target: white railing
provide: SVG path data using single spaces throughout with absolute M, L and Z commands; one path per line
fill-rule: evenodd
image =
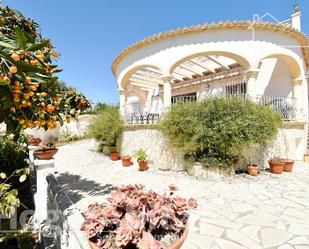
M 147 103 L 143 104 L 139 103 L 134 103 L 128 104 L 123 107 L 123 115 L 124 119 L 127 124 L 154 124 L 158 122 L 163 111 L 159 104 L 156 101 L 153 105 L 153 103 Z
M 178 103 L 191 102 L 193 102 L 197 100 L 197 96 L 195 95 L 182 95 L 180 96 L 173 96 L 171 101 L 172 105 L 174 105 Z
M 215 96 L 208 95 L 206 98 L 212 97 L 231 98 L 235 97 L 240 98 L 245 100 L 249 99 L 261 104 L 262 105 L 267 106 L 279 113 L 283 120 L 288 121 L 292 121 L 300 119 L 296 108 L 297 104 L 297 100 L 291 97 L 273 96 L 258 96 L 253 98 L 246 94 L 230 94 L 226 92 Z M 160 119 L 164 109 L 157 106 L 150 108 L 145 105 L 138 103 L 133 104 L 129 104 L 124 106 L 124 119 L 127 124 L 156 124 Z M 190 102 L 197 101 L 197 95 L 184 95 L 180 96 L 172 96 L 172 107 L 178 103 Z
M 288 121 L 297 119 L 296 99 L 291 97 L 270 96 L 259 96 L 258 95 L 257 100 L 260 104 L 270 107 L 274 110 L 281 115 L 282 119 Z

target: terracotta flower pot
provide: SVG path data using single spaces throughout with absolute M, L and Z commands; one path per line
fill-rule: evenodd
M 34 156 L 38 158 L 38 159 L 45 160 L 52 159 L 54 155 L 58 152 L 58 149 L 50 149 L 48 150 L 36 150 L 33 152 Z
M 247 165 L 247 170 L 249 175 L 253 176 L 257 176 L 258 170 L 259 170 L 259 166 L 254 164 L 249 164 L 251 165 Z
M 40 138 L 31 138 L 28 140 L 28 144 L 34 146 L 39 146 L 42 141 Z
M 173 244 L 169 247 L 166 249 L 180 249 L 184 243 L 186 239 L 188 234 L 189 228 L 188 223 L 185 228 L 183 233 L 179 239 L 174 242 L 174 244 Z M 98 249 L 100 248 L 91 241 L 89 240 L 88 239 L 88 243 L 91 249 Z
M 119 152 L 111 152 L 110 155 L 111 160 L 115 161 L 119 160 L 120 157 Z
M 284 159 L 284 164 L 285 162 L 283 170 L 286 172 L 292 172 L 294 163 L 296 161 L 288 159 Z
M 278 174 L 282 174 L 285 163 L 283 161 L 275 162 L 269 161 L 270 169 L 271 173 Z
M 146 171 L 148 168 L 148 161 L 140 161 L 138 162 L 139 166 L 139 170 L 142 171 Z
M 125 167 L 131 166 L 132 165 L 131 158 L 132 160 L 131 156 L 125 156 L 123 157 L 122 158 L 122 165 Z

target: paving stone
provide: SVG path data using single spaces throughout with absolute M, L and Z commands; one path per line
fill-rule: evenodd
M 291 240 L 290 240 L 287 242 L 293 245 L 308 245 L 309 247 L 309 239 L 304 236 L 298 236 L 300 237 L 296 237 Z
M 261 228 L 258 226 L 248 226 L 241 229 L 241 231 L 242 233 L 254 241 L 258 243 L 260 243 L 260 240 L 258 236 L 258 232 Z
M 291 238 L 292 236 L 290 233 L 270 228 L 266 228 L 261 230 L 261 235 L 262 243 L 265 248 L 271 247 L 278 246 L 282 244 Z
M 262 247 L 249 238 L 243 234 L 236 230 L 226 230 L 226 237 L 231 240 L 236 242 L 246 247 L 246 248 L 255 249 L 262 249 Z
M 207 235 L 217 237 L 221 237 L 224 232 L 224 228 L 214 225 L 204 222 L 200 221 L 199 226 L 199 231 L 201 235 Z
M 244 247 L 231 241 L 220 239 L 215 239 L 216 243 L 218 244 L 221 249 L 246 249 L 246 247 Z
M 186 240 L 183 246 L 182 245 L 182 249 L 210 249 L 210 248 L 212 244 L 213 240 L 211 237 L 203 235 L 190 234 Z
M 293 224 L 289 227 L 288 231 L 296 235 L 309 235 L 309 225 L 297 224 Z
M 255 207 L 249 204 L 245 203 L 234 203 L 236 204 L 232 204 L 231 207 L 234 212 L 239 213 L 243 213 L 251 211 L 255 209 Z
M 284 222 L 282 221 L 278 221 L 276 225 L 276 229 L 284 231 L 286 231 L 286 226 Z
M 202 221 L 200 222 L 208 223 L 216 225 L 227 228 L 234 229 L 239 229 L 243 226 L 242 225 L 241 223 L 237 223 L 231 222 L 225 219 L 209 218 L 204 218 L 200 220 Z
M 283 245 L 277 248 L 280 249 L 293 249 L 295 248 L 290 245 L 286 244 Z
M 247 215 L 237 219 L 236 221 L 242 223 L 251 225 L 266 226 L 274 226 L 274 223 L 268 220 L 264 219 L 265 218 L 252 214 L 248 214 L 250 215 Z
M 189 235 L 183 249 L 227 249 L 251 248 L 244 245 L 244 236 L 253 243 L 261 245 L 276 244 L 270 248 L 286 249 L 290 246 L 308 248 L 309 232 L 309 191 L 307 191 L 309 184 L 296 175 L 309 179 L 309 163 L 295 162 L 293 173 L 274 176 L 265 172 L 254 178 L 243 175 L 237 175 L 217 181 L 197 180 L 183 172 L 161 171 L 152 167 L 146 172 L 138 172 L 136 163 L 131 167 L 125 168 L 121 166 L 121 161 L 112 162 L 108 157 L 94 151 L 96 144 L 93 140 L 85 140 L 60 147 L 55 159 L 55 170 L 60 173 L 56 175 L 64 180 L 60 183 L 66 185 L 66 190 L 80 194 L 83 198 L 74 203 L 74 207 L 82 211 L 91 203 L 96 201 L 103 202 L 106 198 L 106 194 L 102 190 L 107 183 L 113 185 L 141 183 L 145 185 L 147 189 L 152 189 L 160 193 L 167 192 L 169 184 L 175 184 L 179 189 L 177 195 L 196 198 L 199 206 L 197 210 L 190 211 L 191 215 Z M 232 230 L 227 239 L 225 230 Z M 283 234 L 288 234 L 287 238 L 288 242 L 284 241 Z M 263 242 L 261 238 L 261 229 L 263 232 Z M 205 235 L 200 234 L 201 227 Z M 78 180 L 72 182 L 74 176 Z M 298 236 L 293 239 L 290 235 Z M 234 239 L 238 240 L 237 244 Z

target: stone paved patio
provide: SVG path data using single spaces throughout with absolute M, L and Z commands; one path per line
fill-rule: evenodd
M 183 172 L 175 172 L 159 171 L 151 168 L 146 172 L 138 172 L 136 162 L 132 167 L 126 168 L 122 167 L 120 161 L 114 162 L 107 157 L 95 151 L 96 146 L 93 140 L 85 140 L 61 147 L 56 157 L 56 176 L 79 210 L 84 210 L 89 203 L 102 201 L 110 191 L 112 186 L 133 183 L 141 183 L 154 190 L 160 192 L 168 191 L 168 184 L 176 184 L 179 189 L 178 194 L 185 197 L 193 197 L 198 200 L 199 208 L 191 213 L 189 235 L 183 249 L 241 249 L 248 248 L 252 249 L 269 248 L 289 249 L 293 248 L 300 249 L 309 248 L 309 165 L 302 162 L 296 162 L 294 173 L 286 173 L 282 175 L 274 175 L 267 173 L 263 173 L 257 177 L 251 177 L 247 175 L 239 175 L 219 181 L 197 180 Z

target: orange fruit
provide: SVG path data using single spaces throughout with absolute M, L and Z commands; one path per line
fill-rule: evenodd
M 16 61 L 19 61 L 20 60 L 20 56 L 18 54 L 14 53 L 11 55 L 11 58 Z
M 29 83 L 31 82 L 31 78 L 28 76 L 27 75 L 25 80 L 28 84 Z
M 16 73 L 17 71 L 17 67 L 16 66 L 12 66 L 9 68 L 11 73 Z

